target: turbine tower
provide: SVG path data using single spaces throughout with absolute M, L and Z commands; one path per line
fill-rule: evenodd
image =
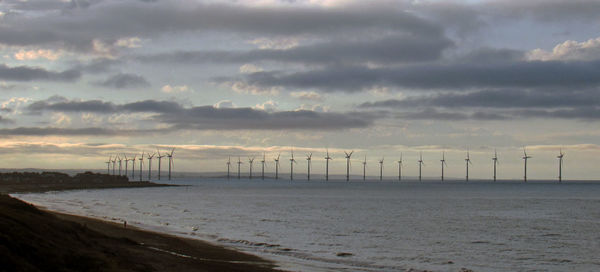
M 112 161 L 113 167 L 113 175 L 116 175 L 116 160 L 117 162 L 116 156 L 115 156 Z
M 157 153 L 153 153 L 152 156 L 150 153 L 146 153 L 148 154 L 148 162 L 149 160 L 148 169 L 148 181 L 152 180 L 151 179 L 151 173 L 152 159 L 156 154 Z
M 312 158 L 312 153 L 308 153 L 310 154 L 307 154 L 307 159 L 306 157 L 307 163 L 307 178 L 309 182 L 310 180 L 310 174 Z
M 250 158 L 249 156 L 248 160 L 249 158 L 249 179 L 252 179 L 252 173 L 253 163 L 255 159 L 255 157 Z
M 237 163 L 238 167 L 237 171 L 238 169 L 238 179 L 242 178 L 241 177 L 241 167 L 242 161 L 241 163 L 241 159 L 238 155 L 238 161 Z
M 379 160 L 380 168 L 380 181 L 382 181 L 383 173 L 383 168 L 384 158 L 383 156 L 381 160 Z
M 229 181 L 230 177 L 230 170 L 231 160 L 230 155 L 226 164 L 227 166 L 227 178 Z
M 168 179 L 169 180 L 171 180 L 171 172 L 172 166 L 174 169 L 174 160 L 173 155 L 175 148 L 172 148 L 171 152 L 166 154 L 169 160 Z
M 367 180 L 366 179 L 366 167 L 367 163 L 366 156 L 365 154 L 364 161 L 362 162 L 363 166 L 363 181 Z
M 403 160 L 402 160 L 403 158 L 402 153 L 401 153 L 399 161 L 397 161 L 398 163 L 398 180 L 401 181 L 402 175 L 402 168 Z
M 132 160 L 132 180 L 135 179 L 135 163 L 137 156 L 137 154 L 135 154 Z
M 326 161 L 326 174 L 325 176 L 327 182 L 329 179 L 329 160 L 333 160 L 332 159 L 329 154 L 328 149 L 327 149 L 326 153 L 326 157 L 324 158 Z
M 107 165 L 107 174 L 110 175 L 110 165 L 112 157 L 112 156 L 113 155 L 109 156 L 109 160 L 106 162 L 105 162 Z
M 122 155 L 126 158 L 124 159 L 125 163 L 125 170 L 124 172 L 126 177 L 128 174 L 128 161 L 129 161 L 126 155 L 124 154 Z
M 122 157 L 121 159 L 118 155 L 117 158 L 118 163 L 119 161 L 119 176 L 121 176 L 122 166 Z
M 559 175 L 558 177 L 559 183 L 562 182 L 562 169 L 564 153 L 563 154 L 562 150 L 561 148 L 559 155 L 559 156 L 556 157 L 559 159 Z
M 261 175 L 262 180 L 264 180 L 265 176 L 264 172 L 265 168 L 265 162 L 266 164 L 265 155 L 263 152 L 263 157 L 261 161 L 262 166 L 262 170 Z
M 493 161 L 493 180 L 495 183 L 497 178 L 496 174 L 497 164 L 499 164 L 498 158 L 497 156 L 497 152 L 495 149 L 494 156 L 492 159 Z
M 472 164 L 472 161 L 471 163 L 470 157 L 469 150 L 467 150 L 467 155 L 465 159 L 466 167 L 466 180 L 468 183 L 469 179 L 469 164 L 473 165 Z
M 280 164 L 280 154 L 278 154 L 277 158 L 274 159 L 276 168 L 276 173 L 275 178 L 277 181 L 278 177 L 278 171 Z
M 142 154 L 141 158 L 139 158 L 140 163 L 139 178 L 141 182 L 142 180 L 143 173 L 142 175 L 143 169 L 143 162 L 144 152 L 142 152 Z
M 444 166 L 448 166 L 447 165 L 445 158 L 445 152 L 443 152 L 443 156 L 441 161 L 441 181 L 444 181 Z
M 298 162 L 294 159 L 293 150 L 292 148 L 291 152 L 290 165 L 290 180 L 293 180 L 293 164 Z
M 158 180 L 161 180 L 161 159 L 166 156 L 168 155 L 163 155 L 161 154 L 159 149 L 157 147 L 157 151 L 158 157 L 157 155 L 158 161 Z
M 522 158 L 524 161 L 524 182 L 527 182 L 527 160 L 532 157 L 527 155 L 525 147 L 524 149 L 523 147 L 524 155 Z
M 346 160 L 347 160 L 347 168 L 346 181 L 349 181 L 349 174 L 350 162 L 351 156 L 353 153 L 353 151 L 352 151 L 349 153 L 348 153 L 344 151 Z
M 422 181 L 422 167 L 424 164 L 424 162 L 422 158 L 422 152 L 420 152 L 420 159 L 418 160 L 419 166 L 419 181 Z

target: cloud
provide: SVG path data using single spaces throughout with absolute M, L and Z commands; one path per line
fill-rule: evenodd
M 103 81 L 98 81 L 93 84 L 108 88 L 124 89 L 127 88 L 136 88 L 150 86 L 150 84 L 143 76 L 132 74 L 123 73 L 119 73 L 111 76 Z
M 527 53 L 527 57 L 529 60 L 552 61 L 558 60 L 565 61 L 581 61 L 600 60 L 600 38 L 593 39 L 589 39 L 588 41 L 580 42 L 569 40 L 555 46 L 551 52 L 541 49 L 535 49 Z
M 0 79 L 10 81 L 34 81 L 38 80 L 47 81 L 63 81 L 68 82 L 78 80 L 82 74 L 78 71 L 74 70 L 66 70 L 62 72 L 57 72 L 49 71 L 43 68 L 26 66 L 20 66 L 10 67 L 5 64 L 0 64 Z
M 221 108 L 235 108 L 236 106 L 232 101 L 228 100 L 223 100 L 216 103 L 215 103 L 214 107 L 218 109 Z
M 239 69 L 240 73 L 248 74 L 251 73 L 262 72 L 263 70 L 262 68 L 257 66 L 253 64 L 245 64 L 241 66 L 240 67 Z
M 291 92 L 290 95 L 292 97 L 302 100 L 318 101 L 322 101 L 323 100 L 323 96 L 320 94 L 313 91 L 301 91 L 299 92 Z
M 14 58 L 18 60 L 35 60 L 41 58 L 45 58 L 45 59 L 54 61 L 58 59 L 62 53 L 51 50 L 42 49 L 34 50 L 24 50 L 22 49 L 20 50 L 14 54 Z
M 534 62 L 520 61 L 518 62 L 481 63 L 428 64 L 397 67 L 370 68 L 362 66 L 345 66 L 296 72 L 270 71 L 243 75 L 239 78 L 230 78 L 222 77 L 214 79 L 223 81 L 232 80 L 241 80 L 239 84 L 259 88 L 316 89 L 323 92 L 341 91 L 346 92 L 358 92 L 370 89 L 377 86 L 384 87 L 409 88 L 427 90 L 439 89 L 448 90 L 467 90 L 475 88 L 586 88 L 595 87 L 600 84 L 600 61 L 578 62 Z
M 162 92 L 167 93 L 176 93 L 189 92 L 192 90 L 186 85 L 173 86 L 169 85 L 164 85 L 161 89 Z
M 116 130 L 97 127 L 77 128 L 41 127 L 20 127 L 16 128 L 10 128 L 0 129 L 0 136 L 46 136 L 50 135 L 67 136 L 111 136 L 134 135 L 145 134 L 153 131 L 145 130 Z
M 277 110 L 278 110 L 278 103 L 272 100 L 269 100 L 261 104 L 258 104 L 253 108 L 269 112 L 273 112 Z

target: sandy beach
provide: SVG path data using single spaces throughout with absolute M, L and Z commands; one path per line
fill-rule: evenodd
M 261 258 L 198 240 L 186 239 L 165 234 L 147 231 L 124 225 L 95 219 L 43 210 L 5 194 L 6 192 L 44 191 L 37 184 L 13 186 L 0 184 L 1 191 L 5 193 L 0 194 L 0 228 L 4 231 L 0 232 L 0 250 L 1 254 L 0 265 L 6 271 L 275 271 L 275 264 Z M 48 184 L 44 187 L 52 190 L 73 189 L 71 185 Z M 75 187 L 84 188 L 111 188 L 116 186 L 81 186 Z M 160 186 L 152 183 L 144 183 L 148 186 Z M 145 184 L 136 184 L 131 187 L 139 187 Z

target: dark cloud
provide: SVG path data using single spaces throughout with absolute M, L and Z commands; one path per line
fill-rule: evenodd
M 402 100 L 393 99 L 374 102 L 365 102 L 359 106 L 363 108 L 404 108 L 428 106 L 434 107 L 457 108 L 546 108 L 573 107 L 592 107 L 600 105 L 600 89 L 578 90 L 564 90 L 558 91 L 502 89 L 504 90 L 489 90 L 466 93 L 461 93 L 441 94 L 426 96 L 412 97 Z
M 81 74 L 79 71 L 73 70 L 68 70 L 61 72 L 55 72 L 46 70 L 46 69 L 37 67 L 21 66 L 10 67 L 4 64 L 0 64 L 0 79 L 4 80 L 13 81 L 33 81 L 37 80 L 54 81 L 74 81 L 80 78 Z
M 359 31 L 366 33 L 376 31 L 398 32 L 429 36 L 443 36 L 442 28 L 399 8 L 389 7 L 384 8 L 377 5 L 369 5 L 335 8 L 301 7 L 281 6 L 276 7 L 196 3 L 185 1 L 147 3 L 128 1 L 104 1 L 86 8 L 65 9 L 62 13 L 52 12 L 35 17 L 21 16 L 11 16 L 4 18 L 3 25 L 0 29 L 0 43 L 11 45 L 36 45 L 54 43 L 62 44 L 69 48 L 81 50 L 93 50 L 93 40 L 98 39 L 110 44 L 120 38 L 134 36 L 147 37 L 180 31 L 227 32 L 255 34 L 271 36 L 285 36 L 308 35 L 328 36 L 332 33 L 354 32 Z
M 331 67 L 324 69 L 288 73 L 281 71 L 260 72 L 245 75 L 241 78 L 231 77 L 215 77 L 214 81 L 221 82 L 242 81 L 249 85 L 268 88 L 273 87 L 315 89 L 325 92 L 337 91 L 356 92 L 378 86 L 386 86 L 396 88 L 466 90 L 476 88 L 507 88 L 511 87 L 524 88 L 584 88 L 595 87 L 600 84 L 600 61 L 580 62 L 560 62 L 556 61 L 538 62 L 521 62 L 477 63 L 431 64 L 413 65 L 395 68 L 369 68 L 360 66 L 346 67 Z
M 96 127 L 80 128 L 68 128 L 46 127 L 20 127 L 16 128 L 12 128 L 0 129 L 0 135 L 9 136 L 45 136 L 49 135 L 70 136 L 111 136 L 134 135 L 142 134 L 152 132 L 157 132 L 159 131 L 147 130 L 116 130 Z
M 451 121 L 474 120 L 501 120 L 508 119 L 508 117 L 503 115 L 494 113 L 478 112 L 470 113 L 451 111 L 440 111 L 433 108 L 428 108 L 423 110 L 414 112 L 402 112 L 396 114 L 396 118 L 414 120 L 432 120 Z
M 12 119 L 6 118 L 2 116 L 0 116 L 0 124 L 13 124 L 16 122 Z M 7 112 L 3 109 L 2 110 L 3 112 Z M 12 111 L 11 109 L 10 111 Z
M 129 88 L 134 88 L 150 86 L 150 84 L 143 76 L 132 74 L 123 73 L 119 73 L 111 76 L 103 81 L 98 81 L 93 84 L 100 86 L 110 88 L 122 89 Z
M 156 113 L 150 119 L 170 126 L 174 129 L 211 130 L 264 130 L 291 129 L 308 130 L 312 129 L 327 130 L 334 130 L 350 128 L 362 128 L 372 125 L 377 116 L 373 113 L 341 113 L 306 111 L 308 110 L 270 112 L 248 108 L 216 108 L 212 106 L 200 106 L 187 108 L 176 102 L 148 100 L 117 105 L 110 102 L 104 102 L 99 100 L 81 101 L 67 101 L 57 98 L 52 98 L 55 102 L 47 100 L 34 102 L 27 107 L 29 113 L 39 114 L 45 111 L 70 112 L 90 112 L 103 114 L 122 113 L 134 113 L 139 112 Z
M 141 61 L 149 61 L 179 63 L 226 62 L 241 63 L 261 61 L 292 62 L 308 64 L 363 63 L 367 62 L 386 63 L 428 61 L 440 59 L 443 50 L 453 45 L 452 41 L 443 37 L 426 37 L 414 35 L 394 35 L 376 39 L 370 39 L 366 41 L 358 40 L 339 40 L 296 47 L 289 49 L 265 49 L 240 52 L 232 51 L 185 51 L 138 57 Z

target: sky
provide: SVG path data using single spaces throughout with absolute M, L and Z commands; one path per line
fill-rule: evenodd
M 532 157 L 528 162 L 529 179 L 555 179 L 558 174 L 558 153 L 564 151 L 564 179 L 600 179 L 600 47 L 600 2 L 595 0 L 464 1 L 390 0 L 356 1 L 351 0 L 143 1 L 96 0 L 80 1 L 50 0 L 46 1 L 0 0 L 0 168 L 103 169 L 109 156 L 131 156 L 175 148 L 176 171 L 225 172 L 228 157 L 243 159 L 242 172 L 248 172 L 248 157 L 266 157 L 268 171 L 274 171 L 273 158 L 282 154 L 282 172 L 289 172 L 289 159 L 292 148 L 298 163 L 294 170 L 299 176 L 306 172 L 306 154 L 313 153 L 313 173 L 324 173 L 327 148 L 333 157 L 330 171 L 339 175 L 345 172 L 344 152 L 353 150 L 351 174 L 362 175 L 362 162 L 366 157 L 368 175 L 379 175 L 378 160 L 384 158 L 384 175 L 394 177 L 402 154 L 405 176 L 417 176 L 419 153 L 424 157 L 424 177 L 439 178 L 442 152 L 447 160 L 446 176 L 461 178 L 465 175 L 465 157 L 468 149 L 472 162 L 470 178 L 491 179 L 494 149 L 499 154 L 498 178 L 519 180 L 523 175 L 523 148 Z

